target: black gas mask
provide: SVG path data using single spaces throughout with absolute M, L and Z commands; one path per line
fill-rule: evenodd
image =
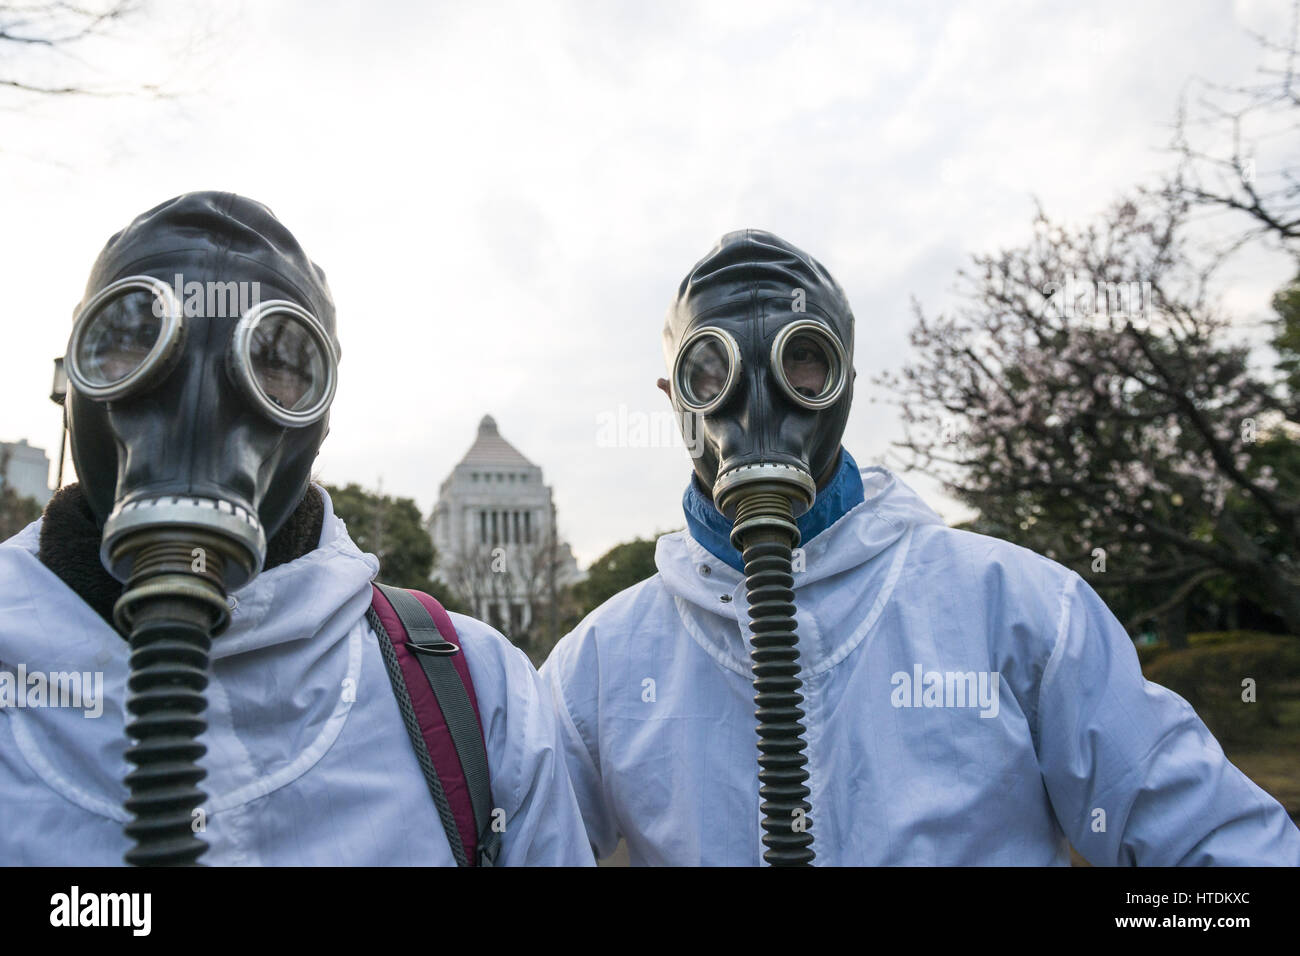
M 771 865 L 805 865 L 813 859 L 804 748 L 791 552 L 800 544 L 796 518 L 812 506 L 817 490 L 835 474 L 852 397 L 853 316 L 843 291 L 819 262 L 772 234 L 757 229 L 729 233 L 686 277 L 668 314 L 663 335 L 670 394 L 693 456 L 696 479 L 732 524 L 731 540 L 743 556 L 749 604 L 753 669 L 759 734 L 760 791 L 765 858 Z
M 138 844 L 126 857 L 132 864 L 194 863 L 207 846 L 193 832 L 193 811 L 203 802 L 198 764 L 210 641 L 229 624 L 228 593 L 248 584 L 264 566 L 267 543 L 303 498 L 318 449 L 328 430 L 328 413 L 336 388 L 338 355 L 333 306 L 324 275 L 265 206 L 231 194 L 192 193 L 157 206 L 111 239 L 97 261 L 77 313 L 64 365 L 69 377 L 68 421 L 73 459 L 87 501 L 102 530 L 101 562 L 126 588 L 114 609 L 115 622 L 131 643 L 127 734 L 131 736 L 128 810 L 137 817 L 126 829 Z
M 810 508 L 816 489 L 834 474 L 852 399 L 853 316 L 843 291 L 819 262 L 774 235 L 757 229 L 728 233 L 683 281 L 664 327 L 665 356 L 671 370 L 670 393 L 696 454 L 693 469 L 724 515 L 734 517 L 735 490 L 753 481 L 771 479 L 788 484 L 794 493 L 795 517 Z

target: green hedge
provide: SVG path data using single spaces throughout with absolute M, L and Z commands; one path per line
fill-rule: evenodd
M 1138 648 L 1146 679 L 1170 688 L 1189 702 L 1220 741 L 1247 743 L 1287 727 L 1300 727 L 1300 638 L 1238 631 L 1191 635 L 1188 648 L 1174 651 L 1160 645 Z M 1255 702 L 1243 702 L 1243 680 L 1254 679 Z

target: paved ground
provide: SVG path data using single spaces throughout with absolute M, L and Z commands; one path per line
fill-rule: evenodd
M 598 866 L 625 867 L 630 866 L 628 849 L 625 841 L 621 840 L 620 841 L 614 852 L 608 857 L 598 862 Z

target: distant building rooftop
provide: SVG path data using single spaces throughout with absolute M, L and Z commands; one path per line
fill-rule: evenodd
M 526 457 L 500 435 L 496 421 L 491 415 L 485 415 L 480 422 L 476 439 L 459 463 L 460 465 L 527 466 L 534 465 Z

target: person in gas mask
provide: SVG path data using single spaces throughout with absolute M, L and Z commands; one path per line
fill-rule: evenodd
M 1130 638 L 1090 587 L 1069 569 L 1009 543 L 948 528 L 897 476 L 878 466 L 860 469 L 841 444 L 853 392 L 854 319 L 842 289 L 817 260 L 768 232 L 745 230 L 728 234 L 682 281 L 662 334 L 670 379 L 659 382 L 679 414 L 695 470 L 683 501 L 687 528 L 658 539 L 655 576 L 609 599 L 560 641 L 541 670 L 552 687 L 569 767 L 594 851 L 604 858 L 625 838 L 633 865 L 1066 864 L 1068 841 L 1095 864 L 1300 864 L 1300 834 L 1280 805 L 1235 769 L 1185 700 L 1143 679 Z
M 334 307 L 324 275 L 266 206 L 235 195 L 202 191 L 178 197 L 140 216 L 110 240 L 95 264 L 76 316 L 66 362 L 71 383 L 65 407 L 78 482 L 58 491 L 39 520 L 0 547 L 0 682 L 24 674 L 23 700 L 5 707 L 0 722 L 0 864 L 108 865 L 130 862 L 272 865 L 464 864 L 439 816 L 446 813 L 413 746 L 411 706 L 390 681 L 372 602 L 377 559 L 358 550 L 310 472 L 327 429 L 339 354 Z M 592 863 L 562 759 L 549 695 L 523 654 L 485 624 L 452 614 L 460 645 L 424 641 L 431 654 L 464 653 L 473 684 L 490 782 L 493 858 L 498 865 Z M 80 700 L 57 699 L 75 677 Z

